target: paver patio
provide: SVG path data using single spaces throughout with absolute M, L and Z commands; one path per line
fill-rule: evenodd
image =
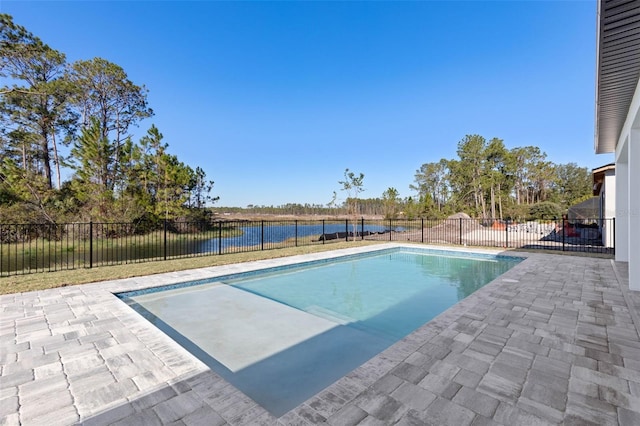
M 19 294 L 0 296 L 0 425 L 114 424 L 129 425 L 317 424 L 346 425 L 534 425 L 543 424 L 590 425 L 640 425 L 640 295 L 628 290 L 627 265 L 606 259 L 533 253 L 522 253 L 526 260 L 282 417 L 276 419 L 115 297 L 113 293 L 297 262 L 368 250 L 371 247 L 209 268 Z M 385 244 L 379 248 L 395 247 L 399 244 Z

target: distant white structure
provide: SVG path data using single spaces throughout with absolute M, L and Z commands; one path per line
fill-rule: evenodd
M 612 163 L 592 170 L 594 186 L 593 184 L 593 195 L 598 197 L 600 228 L 604 247 L 614 247 L 615 238 L 614 235 L 613 222 L 611 219 L 615 218 L 615 202 L 616 198 L 615 183 L 615 164 Z
M 640 39 L 637 35 L 640 31 L 640 0 L 625 1 L 597 0 L 597 41 L 595 143 L 595 153 L 615 153 L 615 260 L 629 263 L 629 287 L 633 290 L 640 290 L 640 88 L 639 82 L 640 70 Z

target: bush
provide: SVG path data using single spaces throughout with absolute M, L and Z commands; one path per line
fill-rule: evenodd
M 566 212 L 560 205 L 552 202 L 541 202 L 530 206 L 529 211 L 529 219 L 558 219 L 562 217 Z
M 508 205 L 504 207 L 503 214 L 504 218 L 508 220 L 515 221 L 520 221 L 524 220 L 529 217 L 529 206 L 524 204 L 518 205 L 514 204 L 512 205 Z

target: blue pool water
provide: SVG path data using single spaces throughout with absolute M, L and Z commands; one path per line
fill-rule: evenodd
M 511 258 L 480 259 L 467 257 L 445 256 L 401 251 L 353 260 L 346 260 L 290 272 L 283 272 L 245 279 L 226 280 L 225 283 L 310 313 L 339 321 L 364 330 L 398 340 L 512 267 L 518 261 Z
M 522 258 L 483 255 L 475 256 L 453 252 L 410 249 L 385 250 L 295 266 L 214 278 L 205 282 L 189 283 L 119 295 L 122 299 L 218 373 L 273 414 L 279 416 L 296 406 L 520 262 Z

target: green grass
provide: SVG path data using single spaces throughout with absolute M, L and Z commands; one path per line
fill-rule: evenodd
M 42 290 L 80 284 L 149 275 L 198 268 L 230 264 L 319 252 L 351 247 L 378 244 L 378 242 L 366 241 L 346 242 L 342 241 L 298 247 L 281 248 L 259 251 L 176 259 L 163 261 L 107 266 L 90 269 L 86 268 L 71 270 L 4 277 L 0 278 L 0 294 L 8 294 Z

